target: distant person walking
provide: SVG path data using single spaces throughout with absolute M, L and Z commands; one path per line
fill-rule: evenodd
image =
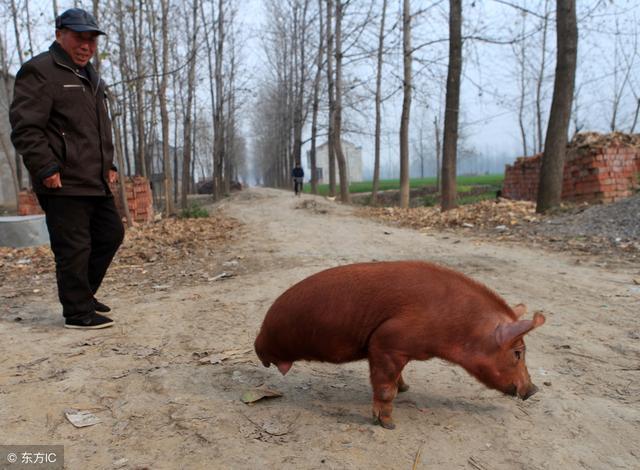
M 296 164 L 291 173 L 294 184 L 294 189 L 295 195 L 299 196 L 303 189 L 304 172 L 300 164 Z
M 95 295 L 124 236 L 124 229 L 108 184 L 117 181 L 117 172 L 113 162 L 113 148 L 111 124 L 106 105 L 105 85 L 90 62 L 96 51 L 99 36 L 106 34 L 99 29 L 93 16 L 82 9 L 71 8 L 57 17 L 55 23 L 55 40 L 48 50 L 25 63 L 16 76 L 14 98 L 10 108 L 11 138 L 17 152 L 21 154 L 32 178 L 34 190 L 45 213 L 52 250 L 55 256 L 58 293 L 67 328 L 95 329 L 113 326 L 113 320 L 96 312 L 109 312 L 110 308 L 96 300 Z

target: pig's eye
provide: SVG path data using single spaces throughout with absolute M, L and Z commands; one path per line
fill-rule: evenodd
M 514 355 L 517 361 L 521 360 L 523 352 L 519 350 L 515 350 L 514 353 Z

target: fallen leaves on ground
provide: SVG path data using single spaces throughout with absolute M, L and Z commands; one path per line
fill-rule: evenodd
M 361 210 L 364 215 L 400 225 L 423 230 L 450 228 L 483 228 L 512 227 L 518 225 L 536 223 L 540 221 L 539 215 L 535 213 L 535 204 L 527 201 L 513 201 L 505 199 L 484 201 L 474 204 L 465 205 L 442 213 L 439 207 L 422 207 L 407 209 L 402 209 L 394 207 L 376 208 L 366 208 Z
M 211 270 L 217 265 L 211 261 L 221 256 L 224 248 L 231 243 L 241 224 L 236 220 L 221 214 L 213 214 L 209 217 L 188 219 L 168 218 L 127 229 L 125 239 L 116 256 L 107 274 L 107 278 L 114 285 L 121 287 L 150 283 L 154 286 L 163 286 L 167 288 L 180 283 L 180 278 L 191 278 L 195 275 L 205 282 L 221 273 Z M 38 293 L 40 284 L 55 282 L 55 268 L 53 255 L 48 245 L 44 246 L 19 249 L 0 247 L 0 277 L 3 281 L 0 287 L 0 297 L 10 298 L 23 294 Z M 225 277 L 231 277 L 233 273 L 223 273 Z

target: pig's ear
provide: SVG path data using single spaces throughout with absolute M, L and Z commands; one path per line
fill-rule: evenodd
M 497 344 L 501 347 L 505 347 L 510 345 L 515 341 L 533 329 L 542 325 L 545 321 L 545 316 L 536 311 L 532 320 L 521 320 L 511 323 L 503 323 L 498 326 L 495 331 L 495 336 Z
M 516 315 L 517 318 L 520 318 L 524 316 L 527 312 L 527 306 L 521 303 L 513 307 L 513 311 Z

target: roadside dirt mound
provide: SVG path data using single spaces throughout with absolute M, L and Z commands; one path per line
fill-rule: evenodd
M 562 236 L 602 237 L 616 243 L 640 243 L 640 194 L 611 204 L 590 206 L 586 205 L 580 206 L 567 213 L 560 216 L 550 217 L 534 228 L 533 232 L 544 235 L 553 236 L 564 235 Z

